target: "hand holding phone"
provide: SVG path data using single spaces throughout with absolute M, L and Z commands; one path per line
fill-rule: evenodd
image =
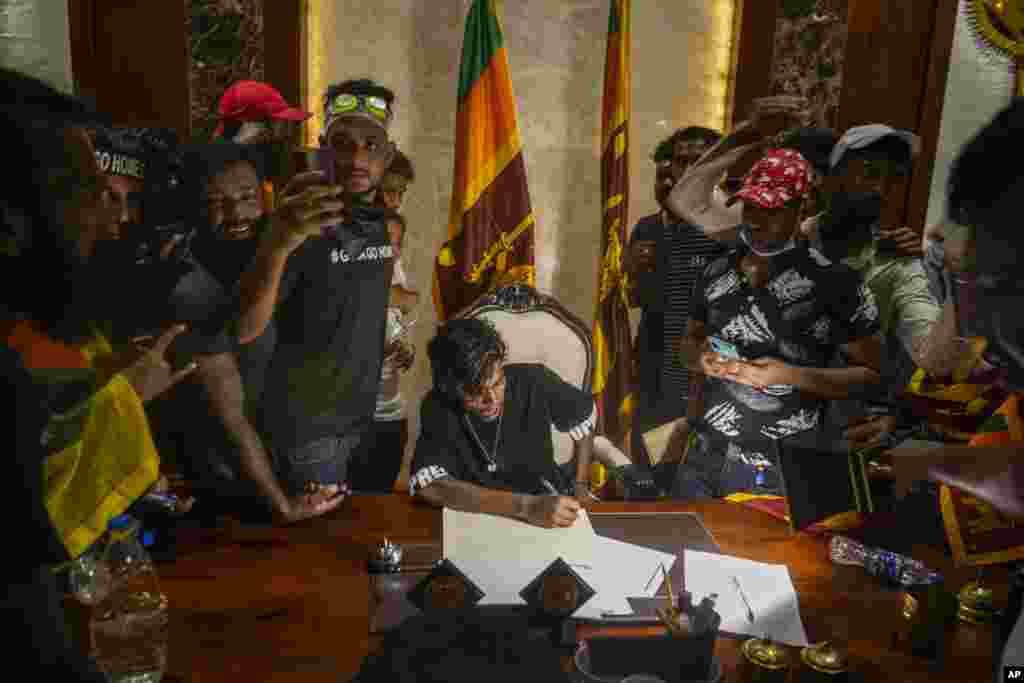
M 717 337 L 712 336 L 708 338 L 710 346 L 712 351 L 725 359 L 741 361 L 743 359 L 735 345 Z

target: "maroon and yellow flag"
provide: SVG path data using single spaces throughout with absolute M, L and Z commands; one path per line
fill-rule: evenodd
M 454 181 L 447 241 L 439 252 L 435 268 L 434 298 L 439 320 L 444 321 L 495 286 L 517 281 L 534 284 L 534 222 L 517 124 L 516 107 L 510 80 L 508 59 L 494 0 L 474 0 L 466 20 L 458 93 Z
M 598 276 L 598 300 L 592 336 L 595 352 L 595 363 L 592 387 L 598 408 L 600 431 L 628 454 L 631 450 L 629 437 L 632 409 L 632 363 L 626 275 L 623 264 L 629 201 L 629 120 L 631 111 L 630 0 L 612 0 L 607 45 L 603 101 L 602 142 L 602 203 L 603 217 L 601 233 L 602 256 Z

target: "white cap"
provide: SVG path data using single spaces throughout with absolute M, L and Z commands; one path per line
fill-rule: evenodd
M 910 145 L 912 158 L 917 156 L 920 150 L 920 138 L 912 132 L 904 130 L 899 130 L 883 124 L 871 124 L 851 128 L 845 132 L 830 154 L 829 164 L 831 169 L 836 169 L 848 150 L 855 150 L 864 148 L 886 137 L 897 137 Z

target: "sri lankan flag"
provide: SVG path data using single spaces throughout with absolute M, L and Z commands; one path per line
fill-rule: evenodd
M 466 20 L 458 93 L 454 178 L 447 241 L 439 252 L 435 269 L 434 299 L 440 321 L 447 319 L 495 286 L 516 281 L 534 285 L 534 222 L 517 124 L 516 107 L 510 80 L 508 59 L 494 0 L 474 0 Z
M 629 198 L 628 134 L 631 109 L 630 0 L 612 0 L 606 58 L 603 100 L 601 185 L 603 218 L 601 232 L 602 256 L 598 276 L 598 299 L 592 337 L 595 351 L 595 363 L 592 388 L 597 404 L 601 431 L 629 455 L 632 400 L 630 395 L 632 362 L 626 275 L 623 265 Z

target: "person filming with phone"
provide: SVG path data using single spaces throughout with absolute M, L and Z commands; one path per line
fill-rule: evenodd
M 371 80 L 357 80 L 330 87 L 324 97 L 325 130 L 319 151 L 323 170 L 299 175 L 285 188 L 256 250 L 256 255 L 239 282 L 238 338 L 243 345 L 259 338 L 273 317 L 278 337 L 268 365 L 260 411 L 260 423 L 274 454 L 282 482 L 291 495 L 325 486 L 342 486 L 348 479 L 348 463 L 370 428 L 376 404 L 385 343 L 385 323 L 394 257 L 382 208 L 374 206 L 382 176 L 392 160 L 394 145 L 388 133 L 393 117 L 394 93 Z

